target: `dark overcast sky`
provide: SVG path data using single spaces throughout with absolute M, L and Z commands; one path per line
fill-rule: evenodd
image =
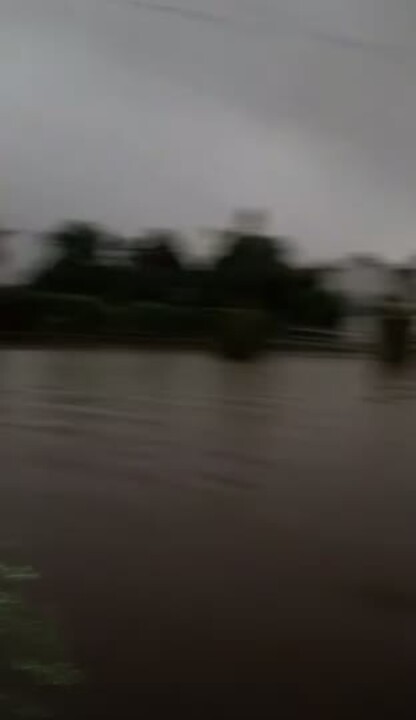
M 78 217 L 101 221 L 127 234 L 147 225 L 172 225 L 182 227 L 222 225 L 235 207 L 259 205 L 271 209 L 275 231 L 297 237 L 309 256 L 335 256 L 360 249 L 399 258 L 416 250 L 416 3 L 412 0 L 171 0 L 139 2 L 132 0 L 0 0 L 0 217 L 21 227 L 43 228 L 61 218 Z

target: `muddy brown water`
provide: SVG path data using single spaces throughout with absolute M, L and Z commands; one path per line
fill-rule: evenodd
M 194 718 L 226 701 L 240 713 L 253 701 L 252 717 L 264 716 L 257 703 L 270 701 L 287 716 L 305 717 L 312 711 L 338 718 L 374 709 L 399 712 L 416 704 L 413 678 L 416 659 L 416 397 L 409 391 L 373 401 L 366 359 L 271 356 L 253 365 L 234 365 L 201 353 L 1 351 L 0 358 L 0 555 L 33 566 L 41 573 L 39 602 L 59 624 L 70 657 L 85 674 L 83 688 L 74 697 L 70 717 L 152 717 L 152 710 L 167 702 L 165 716 L 186 708 Z

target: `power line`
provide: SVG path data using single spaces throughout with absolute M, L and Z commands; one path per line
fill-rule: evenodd
M 151 13 L 175 16 L 181 19 L 214 25 L 226 25 L 236 30 L 265 29 L 275 33 L 279 28 L 277 24 L 278 17 L 274 20 L 270 18 L 262 18 L 260 13 L 253 6 L 252 13 L 249 17 L 224 15 L 184 7 L 177 4 L 150 2 L 146 0 L 108 0 L 114 5 L 124 5 Z M 284 34 L 288 31 L 292 33 L 306 36 L 337 47 L 379 55 L 392 61 L 401 61 L 409 55 L 409 51 L 406 47 L 366 40 L 338 32 L 323 29 L 280 7 L 277 12 L 285 26 Z
M 151 2 L 151 0 L 88 0 L 97 5 L 105 4 L 112 7 L 129 8 L 155 15 L 166 16 L 190 22 L 220 27 L 225 27 L 236 32 L 247 33 L 251 31 L 274 36 L 280 32 L 285 38 L 288 34 L 302 36 L 339 48 L 373 55 L 394 63 L 401 63 L 409 58 L 414 59 L 409 47 L 363 39 L 339 32 L 324 29 L 294 13 L 281 7 L 277 8 L 275 17 L 266 17 L 255 8 L 254 1 L 249 15 L 241 13 L 237 18 L 235 12 L 232 16 L 186 7 L 176 2 Z M 82 5 L 86 0 L 73 0 Z
M 181 7 L 181 6 L 157 3 L 146 2 L 145 0 L 124 0 L 124 4 L 153 13 L 175 15 L 182 18 L 194 21 L 203 22 L 207 22 L 213 24 L 220 25 L 226 23 L 228 24 L 236 21 L 229 17 L 194 9 Z

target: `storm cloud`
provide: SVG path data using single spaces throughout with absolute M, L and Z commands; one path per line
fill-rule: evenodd
M 223 226 L 234 208 L 258 206 L 271 210 L 274 231 L 298 238 L 305 257 L 333 257 L 357 250 L 380 253 L 393 258 L 406 256 L 415 250 L 416 124 L 416 7 L 408 0 L 167 0 L 161 3 L 130 0 L 0 0 L 0 216 L 6 223 L 38 230 L 66 217 L 96 220 L 128 234 L 150 225 L 186 228 Z

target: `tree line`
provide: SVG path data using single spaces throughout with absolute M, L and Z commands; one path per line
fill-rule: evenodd
M 262 234 L 224 231 L 220 251 L 209 261 L 194 261 L 183 253 L 180 237 L 170 231 L 153 231 L 130 241 L 110 234 L 104 228 L 86 222 L 68 222 L 45 235 L 44 241 L 48 247 L 42 267 L 36 271 L 24 286 L 1 289 L 0 300 L 3 332 L 50 334 L 56 336 L 74 333 L 116 339 L 200 339 L 213 337 L 218 330 L 218 320 L 224 310 L 238 311 L 241 318 L 253 317 L 254 312 L 268 318 L 268 332 L 284 334 L 291 327 L 307 327 L 319 329 L 334 329 L 338 327 L 344 314 L 344 303 L 342 297 L 325 289 L 318 269 L 297 267 L 290 259 L 285 242 L 281 239 Z

